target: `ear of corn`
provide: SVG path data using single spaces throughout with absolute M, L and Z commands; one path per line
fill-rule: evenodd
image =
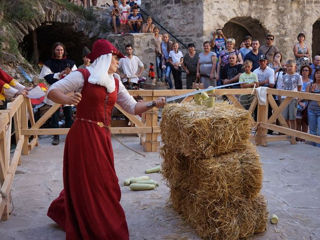
M 159 186 L 159 184 L 155 181 L 151 179 L 147 180 L 138 181 L 137 183 L 142 184 L 152 184 L 156 186 Z
M 148 176 L 139 176 L 141 177 L 132 178 L 130 182 L 131 183 L 135 183 L 139 181 L 148 180 L 151 178 Z
M 207 93 L 205 92 L 201 92 L 201 98 L 204 100 L 208 99 L 209 97 Z
M 130 190 L 134 191 L 138 191 L 151 190 L 155 189 L 156 185 L 152 184 L 135 183 L 134 183 L 130 184 Z
M 130 178 L 125 179 L 124 184 L 124 186 L 129 186 L 131 182 L 132 179 L 134 179 L 134 177 L 130 177 Z
M 160 172 L 161 171 L 161 167 L 159 164 L 158 166 L 151 168 L 145 170 L 146 175 L 147 174 Z
M 270 219 L 270 222 L 273 224 L 277 224 L 279 220 L 277 215 L 273 214 L 272 215 Z

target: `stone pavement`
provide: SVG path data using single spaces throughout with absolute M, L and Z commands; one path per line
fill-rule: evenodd
M 258 147 L 264 170 L 263 194 L 267 197 L 269 214 L 277 214 L 280 222 L 276 225 L 268 224 L 268 229 L 266 233 L 254 236 L 250 239 L 263 240 L 301 240 L 306 239 L 310 240 L 320 239 L 320 149 L 304 144 L 291 145 L 287 142 L 270 143 L 268 147 Z M 35 148 L 30 155 L 22 157 L 22 165 L 18 167 L 15 178 L 12 191 L 13 203 L 13 211 L 8 221 L 0 223 L 0 240 L 54 240 L 65 239 L 65 233 L 58 228 L 46 215 L 47 208 L 53 199 L 57 197 L 62 187 L 62 165 L 63 143 L 57 146 L 52 146 L 50 137 L 45 137 L 40 140 L 39 147 Z M 144 175 L 144 170 L 161 163 L 161 159 L 158 153 L 147 153 L 145 158 L 130 151 L 122 146 L 117 142 L 113 140 L 116 167 L 122 191 L 122 204 L 125 210 L 130 233 L 130 240 L 188 240 L 195 240 L 200 239 L 188 225 L 172 209 L 168 201 L 169 191 L 160 174 L 153 174 L 149 176 L 159 182 L 160 186 L 155 191 L 135 192 L 130 191 L 128 187 L 123 186 L 123 182 L 127 177 Z M 131 136 L 118 136 L 121 140 L 129 146 L 137 150 L 142 151 L 138 138 Z

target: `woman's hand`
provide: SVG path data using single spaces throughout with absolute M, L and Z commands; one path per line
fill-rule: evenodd
M 69 94 L 66 100 L 66 104 L 71 105 L 76 105 L 80 102 L 82 98 L 82 94 L 78 92 L 73 92 L 75 93 L 71 93 L 70 96 Z
M 214 73 L 210 73 L 210 77 L 209 75 L 210 80 L 213 80 L 214 78 Z
M 159 98 L 155 100 L 156 104 L 156 107 L 159 108 L 163 108 L 166 103 L 166 101 L 164 97 L 159 97 Z

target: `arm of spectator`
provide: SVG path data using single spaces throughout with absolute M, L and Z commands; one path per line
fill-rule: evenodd
M 219 56 L 218 64 L 217 69 L 217 77 L 216 75 L 217 82 L 220 78 L 221 64 L 221 56 Z
M 211 59 L 212 63 L 212 66 L 210 74 L 210 79 L 214 79 L 214 75 L 216 70 L 216 60 L 217 62 L 216 57 L 215 55 L 212 55 Z
M 265 83 L 271 88 L 273 88 L 275 84 L 275 80 L 274 77 L 275 75 L 273 70 L 271 69 L 273 71 L 270 71 L 269 77 L 267 82 Z
M 144 65 L 140 59 L 138 57 L 138 64 L 139 68 L 137 74 L 136 73 L 137 77 L 139 77 L 140 78 L 144 70 Z
M 52 72 L 50 68 L 45 65 L 43 65 L 42 69 L 39 76 L 41 78 L 43 78 L 51 85 L 58 81 L 60 79 L 59 75 L 60 77 L 60 72 L 54 73 Z
M 239 76 L 240 78 L 241 73 L 238 73 L 237 75 L 230 79 L 229 80 L 228 84 L 232 83 L 240 81 L 239 80 Z
M 243 59 L 241 53 L 239 52 L 237 56 L 238 58 L 238 62 L 236 63 L 240 64 L 243 64 Z
M 197 65 L 197 69 L 196 78 L 199 79 L 200 79 L 200 64 L 198 59 Z
M 184 58 L 183 57 L 182 67 L 185 71 L 188 75 L 190 73 L 187 67 L 184 62 Z

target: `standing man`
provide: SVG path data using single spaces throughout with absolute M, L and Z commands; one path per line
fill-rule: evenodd
M 246 55 L 244 59 L 244 61 L 249 60 L 252 62 L 252 71 L 253 71 L 259 67 L 259 57 L 261 54 L 261 52 L 259 50 L 260 45 L 259 40 L 254 39 L 252 42 L 252 50 L 248 53 Z
M 320 69 L 320 55 L 316 55 L 314 58 L 313 63 L 311 66 L 312 71 L 312 75 L 309 77 L 312 79 L 314 79 L 314 74 L 316 69 Z
M 121 58 L 119 62 L 119 67 L 122 71 L 122 73 L 120 74 L 122 82 L 126 85 L 126 87 L 130 89 L 136 86 L 137 86 L 139 80 L 144 70 L 144 66 L 142 62 L 137 56 L 133 55 L 133 49 L 132 45 L 129 44 L 125 46 L 126 56 L 125 58 Z
M 239 81 L 239 78 L 242 72 L 243 72 L 242 68 L 242 64 L 237 64 L 237 55 L 233 53 L 229 55 L 229 63 L 225 66 L 222 69 L 221 73 L 221 77 L 223 85 L 225 85 L 235 83 Z M 238 88 L 241 86 L 235 85 L 237 86 L 233 86 L 232 88 Z
M 249 35 L 248 35 L 244 38 L 244 42 L 245 46 L 241 48 L 239 49 L 241 50 L 239 50 L 241 54 L 243 59 L 244 59 L 247 54 L 252 50 L 252 37 Z
M 273 45 L 274 41 L 274 35 L 270 34 L 269 33 L 266 37 L 266 44 L 260 47 L 260 50 L 262 54 L 264 54 L 269 62 L 270 64 L 273 60 L 273 57 L 276 52 L 279 52 L 279 49 L 275 46 Z
M 196 78 L 197 69 L 197 65 L 199 57 L 199 55 L 200 54 L 196 53 L 195 46 L 193 43 L 189 43 L 191 44 L 188 44 L 188 53 L 186 53 L 183 59 L 183 65 L 182 65 L 186 73 L 186 81 L 187 89 L 191 89 L 192 87 L 193 82 L 195 82 Z
M 261 66 L 252 72 L 254 73 L 258 76 L 259 86 L 263 86 L 273 88 L 275 83 L 274 76 L 275 74 L 273 69 L 267 66 L 268 62 L 267 58 L 265 55 L 261 54 L 259 57 L 259 66 Z

